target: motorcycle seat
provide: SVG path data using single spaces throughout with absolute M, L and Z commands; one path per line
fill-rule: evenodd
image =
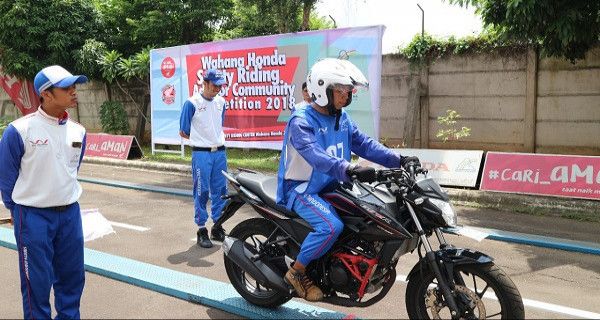
M 242 172 L 235 179 L 243 186 L 255 194 L 270 207 L 277 210 L 277 211 L 290 218 L 298 218 L 299 216 L 294 212 L 287 209 L 287 208 L 276 203 L 277 183 L 277 177 L 258 173 Z

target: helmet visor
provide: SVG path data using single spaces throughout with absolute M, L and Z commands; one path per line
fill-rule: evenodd
M 332 87 L 333 91 L 337 91 L 342 94 L 346 95 L 350 93 L 355 96 L 359 91 L 361 92 L 368 91 L 368 86 L 366 86 L 361 84 L 355 85 L 347 85 L 337 84 Z
M 333 90 L 345 95 L 346 95 L 351 92 L 353 93 L 351 94 L 355 94 L 357 90 L 354 86 L 350 85 L 345 85 L 337 84 L 333 86 Z

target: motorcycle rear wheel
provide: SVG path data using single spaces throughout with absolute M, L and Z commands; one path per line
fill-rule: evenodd
M 292 297 L 288 295 L 284 295 L 277 291 L 261 284 L 244 271 L 224 254 L 224 263 L 226 271 L 231 283 L 239 294 L 246 300 L 251 303 L 262 307 L 273 308 L 281 305 L 289 301 Z M 262 218 L 254 218 L 244 221 L 239 224 L 230 232 L 229 236 L 236 238 L 255 247 L 259 244 L 264 242 L 273 232 L 276 228 L 274 224 L 269 221 Z
M 493 264 L 493 263 L 482 265 L 461 265 L 455 266 L 455 280 L 458 274 L 464 281 L 464 285 L 457 285 L 455 300 L 460 300 L 456 297 L 462 294 L 462 299 L 471 302 L 473 309 L 469 317 L 479 318 L 483 313 L 483 318 L 516 319 L 524 319 L 524 307 L 519 291 L 505 272 Z M 437 289 L 437 281 L 432 272 L 425 266 L 422 272 L 416 272 L 409 277 L 406 292 L 406 305 L 408 313 L 410 319 L 425 319 L 450 318 L 451 316 L 441 294 Z

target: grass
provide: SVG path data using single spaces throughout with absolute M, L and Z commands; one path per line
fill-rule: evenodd
M 276 172 L 279 164 L 279 155 L 280 151 L 272 150 L 244 149 L 231 148 L 227 148 L 227 160 L 229 169 L 244 168 L 264 172 Z M 145 161 L 170 163 L 191 164 L 191 148 L 185 146 L 183 159 L 180 154 L 158 152 L 152 155 L 150 145 L 145 145 L 141 147 L 145 156 L 140 160 Z M 178 145 L 176 149 L 171 150 L 179 150 Z

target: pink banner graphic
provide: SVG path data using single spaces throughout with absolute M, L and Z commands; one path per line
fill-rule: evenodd
M 104 157 L 124 160 L 128 158 L 128 155 L 131 148 L 134 136 L 122 136 L 106 134 L 94 134 L 88 133 L 86 137 L 86 145 L 85 156 L 96 157 Z
M 532 154 L 509 153 L 487 152 L 481 183 L 481 190 L 529 194 L 534 194 L 600 200 L 600 157 Z
M 206 69 L 215 68 L 223 69 L 227 85 L 222 89 L 221 94 L 226 100 L 227 115 L 224 120 L 224 130 L 227 141 L 281 141 L 286 123 L 278 120 L 279 114 L 283 111 L 290 111 L 297 101 L 293 95 L 296 85 L 294 81 L 294 76 L 297 72 L 300 57 L 279 52 L 277 47 L 260 48 L 213 52 L 205 52 L 195 55 L 185 56 L 188 76 L 188 90 L 195 94 L 200 92 L 203 81 L 201 76 Z
M 27 81 L 22 81 L 14 76 L 4 74 L 2 69 L 0 66 L 0 86 L 5 90 L 15 105 L 21 112 L 24 115 L 35 112 L 39 104 L 39 99 L 31 82 Z

